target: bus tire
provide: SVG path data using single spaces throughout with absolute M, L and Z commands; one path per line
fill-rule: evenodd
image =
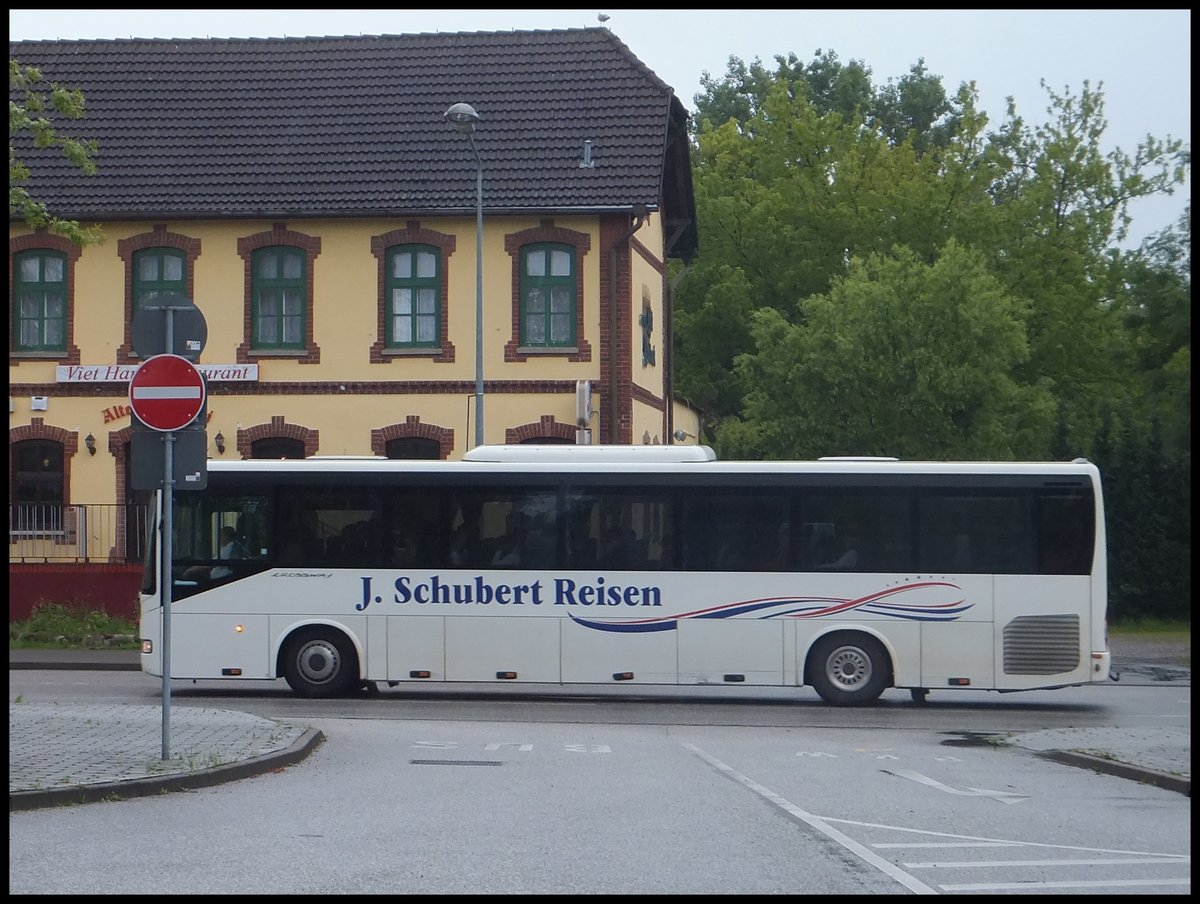
M 869 635 L 861 634 L 839 633 L 823 637 L 815 643 L 809 655 L 807 672 L 809 683 L 826 703 L 839 706 L 862 706 L 875 702 L 890 683 L 890 664 L 885 650 L 880 642 Z
M 290 637 L 285 645 L 282 658 L 282 672 L 288 684 L 297 694 L 307 697 L 331 697 L 340 695 L 359 685 L 358 662 L 352 646 L 344 634 L 334 629 L 317 627 L 302 629 Z

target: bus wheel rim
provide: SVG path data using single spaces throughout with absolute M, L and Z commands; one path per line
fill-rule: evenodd
M 308 681 L 315 684 L 326 683 L 340 671 L 340 657 L 336 647 L 327 641 L 321 640 L 305 644 L 298 654 L 297 663 L 300 674 Z
M 871 660 L 862 650 L 855 647 L 840 647 L 827 658 L 826 673 L 830 681 L 841 690 L 856 690 L 869 682 L 872 670 Z

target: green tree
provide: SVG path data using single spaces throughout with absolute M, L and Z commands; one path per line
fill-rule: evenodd
M 98 148 L 94 141 L 76 138 L 62 134 L 52 117 L 56 115 L 67 120 L 77 120 L 84 116 L 84 98 L 81 92 L 55 83 L 45 83 L 39 70 L 10 59 L 10 218 L 19 218 L 32 228 L 46 228 L 82 246 L 101 241 L 102 235 L 99 225 L 83 227 L 77 221 L 60 218 L 51 213 L 44 204 L 32 197 L 24 184 L 30 176 L 29 168 L 19 157 L 14 140 L 28 136 L 34 149 L 58 148 L 70 163 L 87 176 L 96 171 L 94 156 Z M 21 97 L 20 102 L 11 98 L 15 92 Z
M 1164 454 L 1161 435 L 1153 422 L 1148 430 L 1135 419 L 1106 417 L 1102 422 L 1102 434 L 1097 443 L 1096 461 L 1104 478 L 1108 530 L 1110 611 L 1115 622 L 1148 618 L 1189 619 L 1191 610 L 1190 461 L 1184 455 L 1172 458 Z
M 838 113 L 844 122 L 858 118 L 896 144 L 912 137 L 920 154 L 935 146 L 944 146 L 955 131 L 959 113 L 956 100 L 948 97 L 939 77 L 931 75 L 920 58 L 903 77 L 878 89 L 872 84 L 870 68 L 857 59 L 843 64 L 835 52 L 818 49 L 812 62 L 806 65 L 794 54 L 774 56 L 775 68 L 772 72 L 757 58 L 748 66 L 738 57 L 730 56 L 724 80 L 718 82 L 705 71 L 701 78 L 702 92 L 695 96 L 696 110 L 692 120 L 695 130 L 716 128 L 732 120 L 740 130 L 752 128 L 755 117 L 763 108 L 767 97 L 777 85 L 785 85 L 790 97 L 804 96 L 819 114 Z
M 1137 252 L 1122 258 L 1121 284 L 1111 292 L 1118 301 L 1118 312 L 1129 342 L 1127 369 L 1139 383 L 1136 397 L 1142 401 L 1141 415 L 1162 425 L 1166 454 L 1172 457 L 1190 453 L 1190 205 L 1176 224 L 1151 237 Z
M 936 262 L 929 265 L 903 246 L 852 264 L 848 276 L 835 280 L 831 292 L 802 300 L 800 323 L 789 323 L 779 312 L 763 308 L 755 314 L 752 329 L 757 351 L 738 357 L 735 372 L 746 387 L 744 425 L 733 427 L 718 447 L 723 454 L 769 458 L 810 457 L 833 454 L 890 455 L 909 458 L 1005 459 L 1046 453 L 1043 445 L 1057 414 L 1053 398 L 1041 388 L 1022 385 L 1017 376 L 1029 353 L 1025 327 L 1028 308 L 989 273 L 982 255 L 950 241 Z
M 854 261 L 900 246 L 933 265 L 951 241 L 980 253 L 987 270 L 1026 311 L 1027 356 L 1010 377 L 1039 397 L 1053 395 L 1060 413 L 1033 446 L 1045 453 L 1052 444 L 1087 449 L 1099 428 L 1099 400 L 1130 402 L 1142 389 L 1128 371 L 1130 334 L 1120 326 L 1127 265 L 1111 246 L 1128 224 L 1127 207 L 1132 199 L 1170 191 L 1185 178 L 1191 157 L 1180 141 L 1147 139 L 1133 155 L 1102 151 L 1103 96 L 1086 83 L 1080 96 L 1049 91 L 1049 122 L 1030 129 L 1010 103 L 1006 120 L 993 132 L 978 109 L 974 83 L 963 84 L 950 101 L 920 62 L 898 83 L 863 91 L 864 66 L 841 67 L 830 53 L 806 67 L 790 56 L 772 74 L 758 63 L 748 68 L 731 59 L 729 80 L 709 85 L 698 110 L 694 172 L 702 254 L 679 285 L 676 301 L 677 387 L 706 411 L 708 436 L 736 428 L 742 441 L 775 428 L 756 424 L 739 403 L 753 389 L 750 370 L 731 386 L 732 362 L 755 351 L 735 322 L 745 309 L 777 311 L 784 326 L 804 326 L 806 297 L 826 294 Z M 750 293 L 724 320 L 719 311 L 740 290 Z M 715 323 L 724 324 L 723 335 L 699 337 Z

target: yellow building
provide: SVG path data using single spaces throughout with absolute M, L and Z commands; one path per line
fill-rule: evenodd
M 195 361 L 207 382 L 207 456 L 373 455 L 452 459 L 478 443 L 560 442 L 651 443 L 695 441 L 695 417 L 671 399 L 669 259 L 691 260 L 697 245 L 685 109 L 673 92 L 605 28 L 546 31 L 327 38 L 10 42 L 10 58 L 84 94 L 86 117 L 56 124 L 64 134 L 97 141 L 96 174 L 84 176 L 57 152 L 14 139 L 18 157 L 31 168 L 27 190 L 59 217 L 102 226 L 104 240 L 85 247 L 10 219 L 10 542 L 56 537 L 53 554 L 14 552 L 10 560 L 55 559 L 132 561 L 137 532 L 132 512 L 144 498 L 132 479 L 129 379 L 140 364 L 134 314 L 164 298 L 188 300 L 199 310 L 206 335 Z M 103 535 L 80 527 L 84 505 L 90 521 L 107 521 Z

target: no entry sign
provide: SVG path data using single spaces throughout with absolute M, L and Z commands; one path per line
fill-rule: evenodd
M 179 430 L 191 423 L 204 407 L 206 390 L 203 377 L 195 366 L 185 358 L 172 354 L 163 354 L 149 358 L 138 367 L 130 381 L 129 396 L 132 410 L 147 427 L 164 432 Z

